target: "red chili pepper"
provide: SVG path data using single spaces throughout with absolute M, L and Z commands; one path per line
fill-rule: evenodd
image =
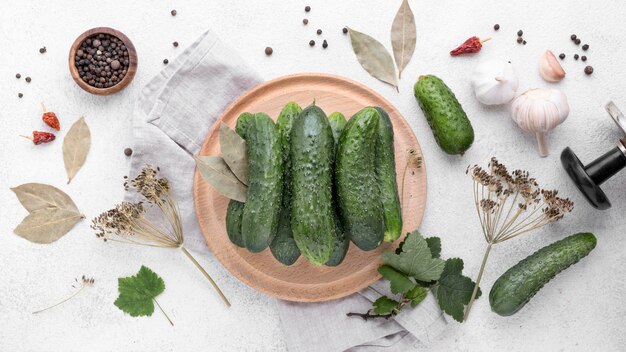
M 55 130 L 60 131 L 60 123 L 55 113 L 53 112 L 44 112 L 42 116 L 42 120 L 50 127 Z
M 487 41 L 491 39 L 491 38 L 481 41 L 477 36 L 473 36 L 465 41 L 465 42 L 450 52 L 450 56 L 459 56 L 457 55 L 476 53 L 480 51 L 482 47 L 482 43 Z
M 34 131 L 32 133 L 32 137 L 28 136 L 21 136 L 27 139 L 29 139 L 36 145 L 47 143 L 54 141 L 56 137 L 55 136 L 54 134 L 48 132 Z

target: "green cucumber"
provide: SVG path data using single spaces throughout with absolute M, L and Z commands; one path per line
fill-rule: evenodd
M 560 272 L 589 254 L 596 247 L 596 237 L 591 233 L 578 233 L 553 243 L 537 251 L 508 270 L 496 280 L 490 292 L 489 299 L 492 311 L 502 316 L 508 316 L 514 314 L 524 306 L 543 286 Z
M 335 182 L 333 182 L 333 193 L 334 215 L 335 225 L 337 229 L 334 247 L 333 251 L 329 259 L 325 264 L 327 266 L 338 266 L 344 259 L 349 246 L 350 240 L 345 234 L 337 212 L 336 199 L 337 201 Z M 328 118 L 333 134 L 335 145 L 335 151 L 336 151 L 339 138 L 347 122 L 343 114 L 334 111 Z
M 328 117 L 329 123 L 333 132 L 334 141 L 336 146 L 340 136 L 344 129 L 347 122 L 344 115 L 339 112 L 332 112 Z
M 283 109 L 279 115 L 277 121 L 277 126 L 280 134 L 282 150 L 283 176 L 283 186 L 282 205 L 280 213 L 277 233 L 270 245 L 270 249 L 274 257 L 280 262 L 285 265 L 292 265 L 300 257 L 300 252 L 294 239 L 291 224 L 291 163 L 290 152 L 291 130 L 294 122 L 298 117 L 302 109 L 296 102 L 289 102 Z
M 374 107 L 380 114 L 378 128 L 376 150 L 376 172 L 378 183 L 380 190 L 380 197 L 383 209 L 384 229 L 384 240 L 390 242 L 394 241 L 400 237 L 402 230 L 402 214 L 396 176 L 394 141 L 393 125 L 386 111 L 379 107 Z
M 241 232 L 242 216 L 245 203 L 240 202 L 235 200 L 230 200 L 227 210 L 226 219 L 226 227 L 227 233 L 232 243 L 240 247 L 244 247 L 243 237 Z
M 458 154 L 462 155 L 472 144 L 474 140 L 474 132 L 471 124 L 461 105 L 456 98 L 454 94 L 450 89 L 442 80 L 435 76 L 431 75 L 420 76 L 414 87 L 414 93 L 432 131 L 436 141 L 443 151 L 449 154 Z
M 336 158 L 336 179 L 337 195 L 341 222 L 350 239 L 361 249 L 366 251 L 376 249 L 384 239 L 383 222 L 383 212 L 379 188 L 376 177 L 375 164 L 375 156 L 378 126 L 380 115 L 376 109 L 368 107 L 356 113 L 348 122 L 339 140 Z
M 272 120 L 267 114 L 261 113 L 253 114 L 245 113 L 239 116 L 236 127 L 237 133 L 246 141 L 248 157 L 249 173 L 248 188 L 246 196 L 246 202 L 243 209 L 241 231 L 245 247 L 252 252 L 259 252 L 267 248 L 276 235 L 282 196 L 282 165 L 280 135 L 278 129 Z
M 303 256 L 307 258 L 311 263 L 319 265 L 326 263 L 329 259 L 333 251 L 337 231 L 334 221 L 332 195 L 332 176 L 334 153 L 334 143 L 332 131 L 325 113 L 318 107 L 313 105 L 304 109 L 298 118 L 293 124 L 291 135 L 292 216 L 291 220 L 294 239 Z

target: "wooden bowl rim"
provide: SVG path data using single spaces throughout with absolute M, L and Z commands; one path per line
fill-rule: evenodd
M 82 89 L 92 94 L 99 95 L 108 95 L 116 93 L 127 87 L 134 78 L 136 72 L 136 68 L 138 64 L 137 53 L 133 43 L 125 34 L 120 31 L 110 27 L 95 27 L 87 30 L 78 36 L 71 46 L 69 54 L 69 67 L 72 78 Z M 94 87 L 83 81 L 78 74 L 78 70 L 75 65 L 75 55 L 81 43 L 89 37 L 96 34 L 107 34 L 115 36 L 123 42 L 127 49 L 129 54 L 129 66 L 126 74 L 122 80 L 112 87 L 104 88 L 100 88 Z M 135 68 L 131 69 L 134 63 Z
M 350 293 L 338 292 L 320 299 L 315 299 L 308 297 L 293 298 L 288 292 L 278 292 L 267 289 L 263 286 L 256 285 L 254 281 L 242 274 L 242 270 L 237 269 L 230 265 L 224 255 L 214 247 L 212 242 L 207 240 L 207 234 L 200 218 L 198 190 L 200 182 L 204 182 L 196 167 L 194 172 L 193 189 L 194 205 L 197 218 L 200 224 L 201 231 L 209 248 L 224 268 L 233 276 L 255 290 L 276 298 L 294 302 L 321 302 L 339 299 L 355 293 L 371 285 L 382 277 L 379 273 L 370 280 L 365 280 L 354 288 Z M 243 101 L 259 94 L 263 94 L 263 90 L 283 81 L 294 80 L 305 78 L 329 79 L 343 81 L 353 85 L 378 98 L 397 113 L 405 122 L 409 126 L 408 122 L 395 106 L 382 96 L 363 84 L 342 76 L 324 73 L 298 73 L 278 77 L 260 84 L 243 93 L 224 110 L 216 120 L 205 138 L 199 153 L 206 148 L 209 142 L 209 137 L 219 128 L 224 117 L 229 115 Z M 419 172 L 421 173 L 422 205 L 412 216 L 417 218 L 418 227 L 422 220 L 425 210 L 427 198 L 427 173 L 422 151 L 414 131 L 410 129 L 409 133 L 416 142 L 416 150 L 419 156 L 422 156 L 422 162 Z M 270 276 L 262 271 L 252 268 L 258 278 L 262 280 L 287 283 L 292 287 L 310 288 L 311 284 L 289 282 Z M 333 281 L 325 284 L 325 287 L 332 286 Z M 405 237 L 404 232 L 399 240 Z

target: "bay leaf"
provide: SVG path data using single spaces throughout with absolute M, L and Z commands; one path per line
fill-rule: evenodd
M 27 183 L 10 189 L 16 194 L 18 199 L 27 211 L 32 212 L 40 209 L 49 208 L 57 208 L 80 213 L 76 205 L 73 201 L 66 193 L 55 187 L 50 185 L 38 183 Z
M 223 122 L 220 127 L 219 139 L 222 156 L 227 165 L 241 182 L 246 185 L 248 184 L 248 166 L 247 149 L 245 140 L 241 137 L 235 131 L 225 124 Z
M 91 136 L 89 128 L 86 123 L 84 117 L 82 117 L 73 124 L 64 139 L 63 144 L 63 154 L 66 171 L 67 171 L 68 179 L 67 183 L 69 184 L 79 170 L 84 164 L 91 145 Z
M 397 78 L 395 72 L 395 67 L 393 59 L 385 47 L 379 41 L 368 35 L 349 28 L 348 29 L 353 50 L 361 66 L 372 76 L 397 88 Z
M 228 166 L 222 157 L 212 156 L 194 156 L 195 161 L 199 171 L 204 180 L 208 183 L 218 192 L 228 198 L 242 202 L 246 201 L 247 186 L 242 183 L 235 175 Z
M 53 242 L 61 238 L 72 229 L 77 222 L 84 218 L 84 215 L 74 211 L 58 208 L 44 208 L 33 211 L 13 230 L 15 234 L 32 242 L 44 244 Z
M 398 78 L 401 78 L 402 72 L 411 59 L 415 50 L 416 40 L 416 28 L 414 15 L 408 3 L 408 0 L 403 0 L 403 1 L 393 21 L 391 31 L 391 39 L 394 57 L 398 70 Z

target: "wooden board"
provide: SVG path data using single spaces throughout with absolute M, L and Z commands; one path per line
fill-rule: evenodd
M 276 261 L 269 250 L 254 254 L 232 244 L 227 236 L 225 226 L 225 215 L 229 200 L 218 193 L 204 181 L 196 170 L 194 181 L 194 198 L 197 216 L 204 236 L 211 250 L 230 273 L 251 287 L 272 296 L 286 300 L 302 302 L 315 302 L 335 299 L 352 294 L 368 286 L 380 278 L 377 270 L 382 252 L 397 247 L 397 243 L 385 243 L 374 251 L 364 252 L 352 244 L 343 263 L 337 267 L 314 266 L 301 256 L 294 265 L 287 267 Z M 225 110 L 209 132 L 200 153 L 202 155 L 220 155 L 219 138 L 219 125 L 223 122 L 234 128 L 239 115 L 244 112 L 266 112 L 275 119 L 285 104 L 294 101 L 305 107 L 313 101 L 328 114 L 338 110 L 348 118 L 365 106 L 380 106 L 388 112 L 394 127 L 397 175 L 400 186 L 409 150 L 414 149 L 421 156 L 420 147 L 409 125 L 397 110 L 381 96 L 361 84 L 341 77 L 324 74 L 299 74 L 282 77 L 262 84 L 247 92 Z M 424 212 L 426 191 L 426 174 L 423 162 L 421 169 L 412 168 L 407 172 L 404 189 L 404 203 L 403 207 L 404 233 L 418 228 Z

